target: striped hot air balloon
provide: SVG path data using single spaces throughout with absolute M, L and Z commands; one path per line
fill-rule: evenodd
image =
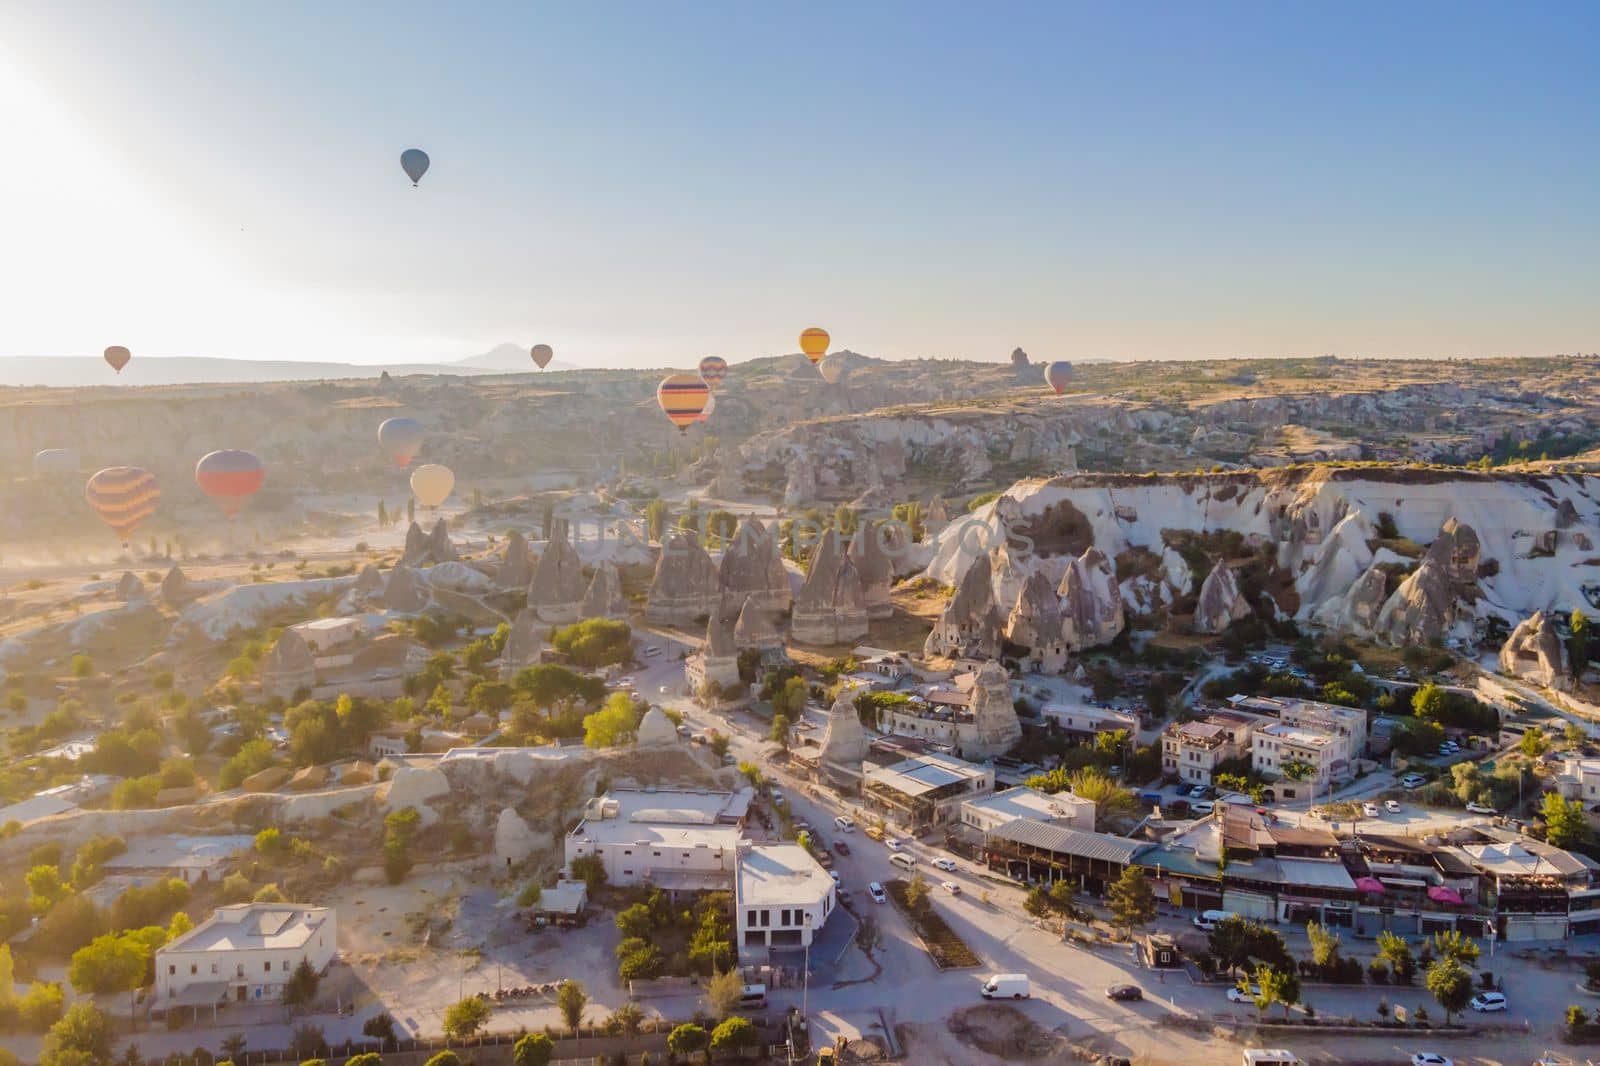
M 396 464 L 402 468 L 406 467 L 415 456 L 419 449 L 423 438 L 423 429 L 420 423 L 410 417 L 397 417 L 385 420 L 380 426 L 378 432 L 380 443 Z
M 710 388 L 698 373 L 681 372 L 670 375 L 659 384 L 657 392 L 658 404 L 672 423 L 682 431 L 695 422 L 704 411 L 710 396 Z
M 85 491 L 86 501 L 119 537 L 125 546 L 138 526 L 155 512 L 161 493 L 158 482 L 152 474 L 138 467 L 118 466 L 100 470 L 89 479 Z
M 799 339 L 802 351 L 814 366 L 820 362 L 826 353 L 831 340 L 829 333 L 820 327 L 810 327 L 802 332 Z
M 230 519 L 236 516 L 246 499 L 260 489 L 264 481 L 264 468 L 260 459 L 250 452 L 239 450 L 218 450 L 207 454 L 197 463 L 195 474 L 196 482 L 206 495 L 217 501 L 224 514 Z
M 37 452 L 33 458 L 32 464 L 34 475 L 41 477 L 54 477 L 77 473 L 79 466 L 78 454 L 70 449 L 48 448 Z
M 695 421 L 699 423 L 707 423 L 713 413 L 716 405 L 716 398 L 715 393 L 710 393 L 707 398 L 706 406 L 696 418 Z
M 725 359 L 717 356 L 707 356 L 700 361 L 699 367 L 700 375 L 710 388 L 716 389 L 725 378 L 728 372 L 728 365 Z

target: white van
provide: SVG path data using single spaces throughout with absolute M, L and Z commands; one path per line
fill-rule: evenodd
M 1208 910 L 1192 919 L 1192 923 L 1196 928 L 1206 931 L 1214 929 L 1216 925 L 1229 918 L 1238 916 L 1232 912 L 1221 910 Z
M 1284 1049 L 1270 1049 L 1248 1048 L 1243 1050 L 1243 1066 L 1302 1066 L 1301 1060 L 1293 1053 Z
M 743 986 L 740 1004 L 741 1009 L 756 1009 L 765 1008 L 767 1003 L 766 988 L 764 984 L 759 983 L 755 984 L 747 984 Z
M 1031 997 L 1030 983 L 1027 974 L 994 974 L 981 988 L 982 995 L 986 998 L 1002 998 L 1023 999 Z
M 891 863 L 909 871 L 914 870 L 917 864 L 917 860 L 904 852 L 896 852 L 890 856 Z

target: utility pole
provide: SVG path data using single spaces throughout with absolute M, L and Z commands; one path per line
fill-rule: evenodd
M 802 1016 L 807 1026 L 808 1036 L 809 1032 L 808 994 L 809 988 L 809 953 L 811 938 L 812 916 L 809 910 L 804 913 L 803 922 L 806 932 L 805 957 L 803 979 L 803 995 Z

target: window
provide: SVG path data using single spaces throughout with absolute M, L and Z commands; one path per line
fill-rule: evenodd
M 190 971 L 191 975 L 196 975 L 198 972 L 198 968 L 197 964 L 191 963 L 190 967 Z
M 770 925 L 770 911 L 767 909 L 762 909 L 760 913 L 761 915 L 761 924 L 764 928 Z
M 264 972 L 271 973 L 270 961 L 266 961 L 263 966 Z
M 212 975 L 218 974 L 218 966 L 216 963 L 212 963 L 210 967 L 210 971 Z
M 281 968 L 283 972 L 288 972 L 290 969 L 290 964 L 288 960 L 282 960 L 281 964 Z
M 623 853 L 625 857 L 633 855 L 631 849 L 625 849 Z
M 658 851 L 653 851 L 653 857 L 661 857 L 662 852 Z
M 176 969 L 175 965 L 169 965 L 169 976 L 176 974 Z
M 757 924 L 757 911 L 753 909 L 749 909 L 747 912 L 746 925 L 752 927 Z

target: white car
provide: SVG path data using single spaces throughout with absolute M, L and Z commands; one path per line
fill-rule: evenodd
M 1453 1061 L 1447 1057 L 1433 1052 L 1418 1052 L 1411 1056 L 1411 1066 L 1453 1066 Z
M 1200 815 L 1209 815 L 1215 810 L 1215 802 L 1208 800 L 1202 800 L 1193 803 L 1190 809 L 1192 813 Z
M 958 895 L 961 891 L 960 885 L 952 881 L 946 880 L 940 883 L 942 888 L 949 893 L 953 895 Z
M 1491 816 L 1497 813 L 1494 808 L 1486 805 L 1475 802 L 1471 802 L 1466 805 L 1466 810 L 1470 813 L 1487 816 Z
M 884 842 L 885 846 L 892 851 L 898 851 L 902 850 L 902 844 L 898 839 L 890 837 L 885 837 Z
M 1390 799 L 1385 801 L 1384 808 L 1387 812 L 1397 814 L 1401 812 L 1401 807 L 1397 800 Z
M 1195 799 L 1203 799 L 1207 796 L 1208 788 L 1204 785 L 1195 785 L 1188 792 L 1189 797 Z
M 619 678 L 618 685 L 625 688 L 631 687 L 635 684 L 636 678 L 630 675 Z
M 851 832 L 855 829 L 855 824 L 852 818 L 848 816 L 838 816 L 834 818 L 834 824 L 837 829 L 843 832 Z
M 646 656 L 655 656 L 662 653 L 662 649 L 655 646 L 651 646 L 644 648 L 642 654 Z
M 939 869 L 948 872 L 955 872 L 958 868 L 956 863 L 951 859 L 942 857 L 934 860 L 933 865 Z
M 869 895 L 875 904 L 883 904 L 887 903 L 887 895 L 881 883 L 875 882 L 871 882 L 868 887 Z
M 1371 818 L 1379 817 L 1379 808 L 1374 803 L 1364 803 L 1362 807 L 1364 817 Z
M 1425 783 L 1426 779 L 1421 773 L 1409 773 L 1402 778 L 1400 783 L 1404 789 L 1413 790 L 1420 787 Z
M 1259 986 L 1252 985 L 1248 993 L 1236 986 L 1229 989 L 1227 993 L 1228 1000 L 1233 1003 L 1253 1003 L 1255 998 L 1260 995 Z
M 836 871 L 830 870 L 829 873 L 831 878 L 836 886 L 840 884 L 841 880 L 840 874 Z
M 1502 993 L 1494 992 L 1484 992 L 1473 997 L 1469 1002 L 1471 1009 L 1477 1012 L 1486 1012 L 1505 1011 L 1507 1007 L 1507 999 Z

